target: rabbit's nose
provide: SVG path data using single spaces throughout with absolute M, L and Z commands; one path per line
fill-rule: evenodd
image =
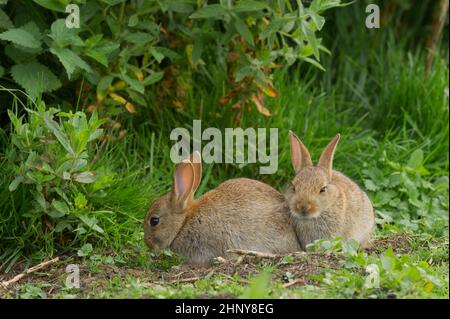
M 297 204 L 297 211 L 304 215 L 306 215 L 312 213 L 315 209 L 313 204 L 308 202 L 309 203 L 307 203 L 303 205 L 301 204 Z

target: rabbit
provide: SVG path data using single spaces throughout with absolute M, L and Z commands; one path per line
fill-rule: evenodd
M 297 235 L 303 249 L 309 244 L 318 239 L 330 239 L 334 237 L 340 237 L 344 240 L 356 239 L 362 248 L 370 247 L 375 219 L 373 207 L 367 195 L 357 184 L 340 172 L 333 170 L 333 158 L 336 147 L 340 138 L 340 134 L 336 135 L 323 151 L 318 162 L 317 166 L 313 166 L 309 152 L 302 142 L 294 133 L 290 130 L 291 159 L 296 175 L 288 187 L 284 194 Z
M 200 152 L 193 152 L 190 160 L 186 159 L 176 166 L 173 176 L 173 186 L 170 192 L 157 199 L 151 204 L 144 222 L 144 238 L 146 245 L 155 250 L 168 248 L 183 256 L 189 264 L 208 264 L 215 257 L 236 258 L 235 254 L 226 253 L 230 249 L 239 249 L 278 254 L 294 252 L 301 250 L 293 226 L 290 222 L 287 207 L 282 194 L 267 184 L 255 180 L 244 178 L 232 179 L 224 182 L 214 189 L 208 192 L 196 200 L 194 194 L 200 184 L 202 171 Z

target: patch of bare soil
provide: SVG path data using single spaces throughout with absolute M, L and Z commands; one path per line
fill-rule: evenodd
M 406 254 L 411 253 L 412 249 L 410 242 L 412 235 L 407 233 L 396 233 L 394 235 L 378 239 L 373 241 L 370 247 L 365 250 L 369 253 L 382 253 L 390 247 L 395 253 L 400 254 Z
M 268 256 L 242 255 L 236 260 L 226 260 L 218 257 L 210 266 L 196 266 L 184 264 L 172 267 L 168 270 L 148 270 L 141 268 L 122 267 L 115 265 L 100 264 L 95 271 L 85 266 L 82 259 L 72 256 L 60 256 L 58 262 L 38 271 L 26 275 L 17 282 L 11 285 L 6 289 L 0 285 L 0 298 L 6 296 L 15 297 L 15 291 L 24 283 L 45 283 L 46 287 L 42 288 L 50 298 L 64 287 L 67 276 L 66 268 L 67 264 L 77 264 L 80 268 L 80 290 L 76 297 L 88 297 L 93 295 L 108 284 L 108 281 L 114 277 L 124 278 L 129 276 L 138 278 L 146 287 L 174 285 L 195 282 L 206 277 L 220 275 L 223 280 L 238 281 L 242 283 L 248 283 L 248 277 L 259 273 L 262 265 L 273 268 L 272 280 L 281 281 L 286 288 L 299 285 L 314 284 L 311 275 L 319 274 L 322 269 L 335 269 L 339 267 L 341 257 L 335 254 L 320 252 L 300 252 L 283 256 Z M 409 242 L 411 235 L 403 233 L 399 233 L 385 238 L 374 240 L 370 248 L 365 249 L 369 253 L 382 253 L 390 246 L 394 252 L 401 254 L 410 253 L 412 248 Z M 9 280 L 23 271 L 25 267 L 24 263 L 19 263 L 7 274 L 0 274 L 0 283 Z M 233 296 L 216 296 L 222 298 L 233 298 Z M 200 295 L 199 298 L 207 298 L 209 297 Z M 233 276 L 238 273 L 238 277 Z
M 318 274 L 322 268 L 334 268 L 338 267 L 339 257 L 333 254 L 312 252 L 300 252 L 284 256 L 277 256 L 268 258 L 248 255 L 242 256 L 237 260 L 227 260 L 220 258 L 212 265 L 208 267 L 197 267 L 189 265 L 184 265 L 172 267 L 171 271 L 162 271 L 157 274 L 158 281 L 168 283 L 173 283 L 192 282 L 207 276 L 219 275 L 230 278 L 236 274 L 239 275 L 239 281 L 243 283 L 248 283 L 247 278 L 260 272 L 261 264 L 273 268 L 272 280 L 281 280 L 289 286 L 300 284 L 306 284 L 311 282 L 309 276 L 313 274 Z

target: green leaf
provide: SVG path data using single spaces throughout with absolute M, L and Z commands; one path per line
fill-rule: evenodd
M 413 169 L 418 169 L 422 167 L 424 158 L 424 154 L 422 150 L 423 149 L 416 149 L 411 155 L 407 164 L 407 166 Z
M 79 29 L 75 28 L 67 28 L 66 24 L 64 19 L 58 19 L 52 23 L 51 28 L 51 32 L 48 36 L 54 40 L 54 43 L 51 45 L 54 47 L 79 46 L 83 46 L 84 44 L 83 40 L 78 36 Z
M 0 8 L 0 29 L 10 29 L 14 28 L 14 26 L 12 22 L 6 13 Z
M 253 45 L 254 45 L 253 36 L 251 32 L 247 26 L 244 21 L 237 17 L 236 16 L 234 23 L 234 25 L 236 29 L 239 33 L 245 40 L 248 44 Z
M 129 33 L 124 36 L 124 39 L 128 42 L 139 45 L 145 45 L 152 42 L 154 38 L 153 37 L 152 35 L 145 32 L 132 32 L 134 33 Z
M 57 219 L 55 218 L 60 218 L 64 216 L 65 215 L 64 213 L 57 210 L 50 210 L 47 214 L 51 217 Z
M 95 129 L 89 136 L 88 142 L 89 142 L 98 138 L 102 135 L 103 131 L 103 129 Z
M 66 151 L 71 154 L 75 154 L 70 144 L 66 134 L 61 127 L 57 122 L 53 120 L 52 116 L 47 112 L 44 115 L 44 120 L 47 126 L 60 143 L 66 150 Z
M 150 52 L 154 58 L 155 58 L 158 63 L 162 63 L 160 62 L 164 59 L 164 55 L 161 52 L 156 49 L 157 48 L 152 47 L 150 50 Z
M 53 200 L 52 203 L 52 207 L 58 211 L 59 212 L 63 214 L 63 216 L 69 213 L 70 211 L 70 210 L 68 206 L 65 202 L 56 200 Z
M 53 11 L 64 12 L 66 7 L 69 3 L 70 0 L 33 0 L 35 3 L 45 8 Z
M 90 73 L 93 71 L 88 64 L 83 60 L 73 51 L 67 48 L 51 48 L 50 51 L 55 55 L 56 55 L 65 68 L 67 72 L 69 79 L 70 79 L 75 70 L 78 68 L 82 69 Z
M 261 272 L 261 273 L 253 278 L 248 286 L 242 295 L 241 298 L 248 299 L 255 299 L 268 298 L 269 294 L 269 286 L 271 278 L 271 277 L 270 273 L 265 272 Z
M 17 29 L 12 29 L 5 31 L 2 33 L 0 33 L 0 39 L 3 40 L 12 42 L 12 43 L 20 45 L 24 47 L 29 48 L 37 49 L 41 47 L 41 44 L 39 40 L 35 38 L 33 34 L 26 30 L 22 28 L 15 28 Z
M 365 181 L 364 179 L 364 185 L 366 189 L 370 191 L 374 191 L 378 190 L 378 186 L 376 186 L 374 182 L 371 180 L 366 179 Z
M 309 63 L 321 70 L 325 72 L 326 70 L 319 62 L 313 59 L 308 57 L 304 57 L 303 59 L 304 61 Z
M 278 17 L 277 17 L 260 33 L 259 37 L 260 39 L 264 39 L 275 33 L 281 29 L 285 24 L 288 21 L 285 21 L 285 19 Z
M 77 255 L 80 257 L 84 257 L 88 256 L 92 253 L 93 249 L 92 244 L 88 243 L 86 244 L 85 244 L 77 251 Z
M 325 23 L 325 18 L 317 14 L 311 10 L 309 10 L 308 13 L 311 18 L 311 19 L 314 23 L 314 29 L 320 31 L 323 27 Z
M 100 233 L 104 233 L 104 230 L 100 227 L 97 224 L 97 222 L 95 218 L 91 218 L 85 215 L 80 215 L 79 217 L 87 226 Z
M 127 0 L 102 0 L 100 1 L 109 5 L 109 6 L 113 6 L 126 1 Z
M 133 14 L 129 19 L 128 24 L 129 27 L 136 27 L 138 25 L 139 21 L 139 16 L 137 14 Z
M 23 180 L 23 177 L 22 176 L 18 176 L 10 183 L 9 187 L 9 191 L 13 192 L 14 191 L 16 190 L 19 185 Z
M 145 92 L 145 87 L 143 81 L 140 81 L 136 79 L 134 79 L 128 76 L 124 73 L 121 74 L 123 80 L 130 86 L 130 88 L 142 94 L 146 93 Z
M 111 85 L 114 78 L 112 75 L 106 75 L 99 80 L 97 86 L 97 92 L 106 92 L 109 86 Z
M 87 164 L 87 160 L 83 159 L 76 159 L 72 160 L 72 159 L 66 161 L 58 167 L 56 174 L 61 174 L 66 171 L 73 173 L 73 172 L 77 172 L 83 169 Z
M 58 233 L 59 233 L 65 230 L 66 229 L 71 229 L 71 225 L 67 221 L 63 220 L 57 223 L 54 229 L 55 232 Z
M 45 66 L 37 62 L 32 62 L 28 63 L 14 65 L 11 69 L 12 76 L 16 83 L 17 83 L 24 88 L 26 92 L 30 95 L 31 99 L 35 100 L 38 96 L 44 92 L 50 92 L 57 89 L 61 87 L 61 83 L 57 77 Z
M 164 72 L 160 71 L 162 72 L 154 72 L 150 75 L 148 76 L 142 81 L 145 86 L 148 86 L 157 82 L 161 80 L 164 76 Z
M 4 69 L 1 65 L 0 67 L 0 78 L 3 77 L 4 73 Z
M 226 9 L 219 4 L 211 4 L 201 8 L 194 13 L 190 16 L 192 19 L 211 18 L 219 18 L 224 15 L 227 11 Z
M 82 193 L 78 193 L 74 200 L 75 206 L 80 209 L 85 207 L 86 206 L 88 202 L 86 198 Z
M 80 183 L 84 183 L 86 184 L 93 183 L 98 177 L 98 175 L 94 173 L 89 171 L 90 172 L 83 172 L 78 174 L 74 174 L 73 177 L 74 180 Z
M 304 35 L 305 35 L 309 45 L 310 45 L 313 51 L 313 54 L 317 61 L 320 57 L 319 47 L 319 43 L 317 39 L 316 35 L 312 29 L 305 23 L 307 26 L 303 28 Z
M 235 12 L 246 12 L 259 11 L 264 9 L 267 8 L 267 3 L 262 2 L 253 0 L 241 0 L 234 6 L 232 10 Z

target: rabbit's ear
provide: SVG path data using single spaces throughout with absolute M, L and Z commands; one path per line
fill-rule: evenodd
M 187 204 L 189 199 L 191 198 L 194 182 L 195 177 L 193 164 L 188 160 L 184 160 L 176 166 L 175 171 L 173 177 L 173 192 L 174 198 L 176 202 L 180 203 L 182 208 L 185 208 Z
M 291 161 L 295 171 L 297 173 L 304 168 L 308 166 L 312 166 L 311 157 L 307 149 L 298 137 L 291 131 L 289 131 L 289 135 L 291 148 Z
M 340 134 L 338 133 L 326 147 L 322 153 L 319 160 L 318 165 L 320 167 L 324 168 L 327 172 L 329 176 L 330 180 L 332 178 L 333 160 L 334 155 L 336 147 L 340 139 Z
M 192 164 L 194 168 L 194 181 L 193 185 L 192 194 L 194 196 L 195 192 L 200 184 L 202 176 L 202 165 L 200 152 L 196 151 L 190 156 L 190 161 Z

